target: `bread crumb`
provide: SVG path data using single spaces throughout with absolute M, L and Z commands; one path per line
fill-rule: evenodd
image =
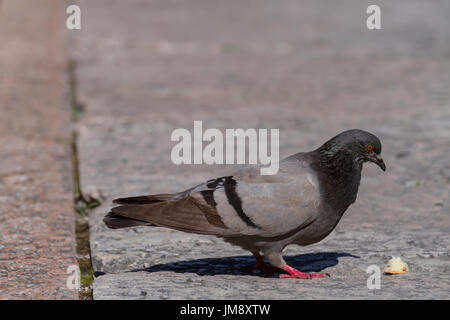
M 409 271 L 408 266 L 405 262 L 402 261 L 400 257 L 392 257 L 388 262 L 388 263 L 384 271 L 385 274 L 401 274 L 405 273 Z

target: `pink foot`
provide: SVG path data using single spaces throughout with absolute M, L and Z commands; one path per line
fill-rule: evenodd
M 322 278 L 329 277 L 329 275 L 324 273 L 305 273 L 298 270 L 288 265 L 287 265 L 282 268 L 282 269 L 290 274 L 282 274 L 281 273 L 280 278 L 296 278 L 305 279 L 318 278 Z

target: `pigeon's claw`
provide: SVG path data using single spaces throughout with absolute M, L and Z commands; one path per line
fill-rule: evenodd
M 281 273 L 280 278 L 298 278 L 303 279 L 322 278 L 329 277 L 329 275 L 324 273 L 305 273 L 298 270 L 288 265 L 285 265 L 282 269 L 287 272 L 289 273 L 287 274 L 282 274 Z
M 257 261 L 257 265 L 253 266 L 247 268 L 248 272 L 252 272 L 256 270 L 259 271 L 260 271 L 261 274 L 272 274 L 277 272 L 280 270 L 277 268 L 272 266 L 268 266 L 264 261 L 262 257 L 259 253 L 253 253 Z

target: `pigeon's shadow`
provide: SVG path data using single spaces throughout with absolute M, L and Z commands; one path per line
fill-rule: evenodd
M 232 257 L 198 259 L 164 264 L 155 265 L 151 267 L 143 269 L 136 269 L 129 272 L 145 271 L 150 273 L 164 271 L 168 271 L 180 273 L 195 273 L 199 275 L 206 275 L 210 276 L 219 275 L 250 275 L 270 277 L 275 275 L 267 275 L 256 272 L 249 272 L 248 267 L 255 265 L 256 262 L 253 256 L 230 256 Z M 285 260 L 287 264 L 304 272 L 319 272 L 326 268 L 331 267 L 338 264 L 338 258 L 345 257 L 360 258 L 357 256 L 346 253 L 326 252 L 324 253 L 317 253 L 305 254 L 294 256 L 286 256 Z

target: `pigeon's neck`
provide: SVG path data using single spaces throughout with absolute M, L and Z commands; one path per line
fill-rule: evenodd
M 363 161 L 355 157 L 349 152 L 344 151 L 334 152 L 327 150 L 323 150 L 319 149 L 311 152 L 313 159 L 313 168 L 316 172 L 325 202 L 331 206 L 341 216 L 345 211 L 356 199 L 361 177 L 361 173 Z

